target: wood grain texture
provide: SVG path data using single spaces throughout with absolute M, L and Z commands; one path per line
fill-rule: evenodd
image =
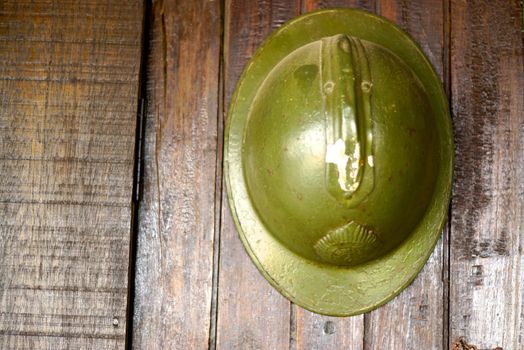
M 375 11 L 376 4 L 376 0 L 302 0 L 302 10 L 305 12 L 310 12 L 317 9 L 326 8 L 351 7 L 364 9 L 373 12 Z
M 355 350 L 364 349 L 364 324 L 362 315 L 358 316 L 342 318 L 336 317 L 330 317 L 316 314 L 294 305 L 296 318 L 296 335 L 291 337 L 295 339 L 296 349 L 307 350 L 342 349 L 350 349 Z
M 215 182 L 217 157 L 218 89 L 221 24 L 220 3 L 216 1 L 194 1 L 167 0 L 154 2 L 151 21 L 151 48 L 148 61 L 147 95 L 148 101 L 144 155 L 144 172 L 143 199 L 140 206 L 139 219 L 133 349 L 203 349 L 208 347 L 210 326 L 213 264 Z
M 444 309 L 444 293 L 445 289 L 443 277 L 448 275 L 444 269 L 444 246 L 441 238 L 424 268 L 412 284 L 397 297 L 384 306 L 366 315 L 365 345 L 367 349 L 439 349 L 443 348 L 444 323 L 445 316 Z M 396 23 L 409 33 L 422 48 L 443 80 L 443 73 L 447 64 L 444 47 L 445 18 L 443 1 L 437 0 L 427 0 L 416 2 L 396 1 L 381 1 L 379 10 L 380 14 Z
M 136 349 L 411 349 L 451 348 L 460 337 L 482 349 L 520 349 L 524 347 L 524 287 L 522 246 L 524 238 L 524 81 L 521 4 L 516 0 L 475 1 L 453 0 L 449 1 L 323 0 L 204 1 L 154 0 L 149 57 L 145 158 L 144 197 L 140 208 L 133 343 Z M 316 315 L 291 304 L 264 280 L 246 254 L 234 227 L 221 183 L 223 116 L 242 68 L 268 34 L 292 17 L 318 8 L 348 6 L 376 10 L 406 29 L 424 49 L 444 81 L 449 69 L 456 144 L 456 165 L 450 234 L 450 282 L 449 339 L 447 335 L 447 241 L 439 242 L 430 260 L 414 283 L 393 301 L 364 317 L 334 318 Z M 140 63 L 140 39 L 142 28 L 142 1 L 0 0 L 0 311 L 0 349 L 123 349 L 125 342 L 133 157 Z M 448 14 L 451 28 L 450 48 L 444 31 Z M 217 297 L 215 310 L 213 289 Z
M 503 349 L 524 349 L 523 316 L 524 277 L 522 248 L 524 230 L 524 151 L 523 147 L 524 129 L 523 117 L 524 113 L 523 97 L 524 93 L 523 53 L 521 33 L 521 6 L 519 1 L 451 1 L 451 85 L 456 145 L 456 163 L 452 207 L 450 266 L 450 343 L 462 336 L 480 349 L 490 349 L 500 345 Z
M 275 290 L 259 273 L 245 251 L 239 238 L 228 207 L 226 194 L 224 193 L 222 203 L 222 215 L 218 295 L 218 305 L 216 345 L 217 349 L 229 350 L 238 349 L 288 349 L 290 341 L 290 303 Z M 300 1 L 255 1 L 232 0 L 225 2 L 224 47 L 224 105 L 226 110 L 235 86 L 244 66 L 267 35 L 286 21 L 300 13 Z
M 381 1 L 378 13 L 382 16 L 392 21 L 397 24 L 407 32 L 421 47 L 435 68 L 442 81 L 445 81 L 444 71 L 448 64 L 448 57 L 444 57 L 447 42 L 447 38 L 445 38 L 447 13 L 447 0 L 423 0 L 415 2 L 400 0 L 390 0 L 388 1 Z
M 444 304 L 442 272 L 443 243 L 441 239 L 437 244 L 436 248 L 424 268 L 411 285 L 392 301 L 366 315 L 365 330 L 365 349 L 428 349 L 442 349 L 443 344 Z
M 60 349 L 71 348 L 124 349 L 125 339 L 133 170 L 143 9 L 141 1 L 131 1 L 123 4 L 119 1 L 6 1 L 0 3 L 0 226 L 0 349 Z

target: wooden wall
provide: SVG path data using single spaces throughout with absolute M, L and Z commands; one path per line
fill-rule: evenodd
M 0 349 L 123 348 L 125 341 L 131 214 L 136 117 L 138 101 L 143 5 L 140 1 L 94 1 L 0 0 L 0 298 Z
M 142 1 L 0 0 L 0 349 L 166 349 L 361 349 L 471 349 L 523 349 L 524 343 L 524 74 L 521 2 L 514 0 L 278 0 Z M 415 282 L 391 302 L 369 314 L 348 318 L 322 317 L 295 306 L 280 295 L 259 274 L 242 247 L 231 218 L 222 177 L 223 130 L 230 98 L 241 70 L 267 35 L 291 18 L 321 7 L 359 7 L 391 19 L 412 35 L 432 61 L 448 94 L 454 123 L 456 158 L 450 220 L 431 258 Z M 146 99 L 140 200 L 137 212 L 133 191 L 139 98 Z

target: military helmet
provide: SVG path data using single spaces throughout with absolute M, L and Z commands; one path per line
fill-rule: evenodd
M 225 173 L 230 205 L 241 238 L 251 258 L 269 282 L 293 302 L 315 312 L 338 316 L 355 315 L 377 307 L 394 297 L 414 279 L 432 252 L 445 219 L 450 197 L 453 146 L 450 119 L 445 96 L 438 77 L 419 47 L 395 25 L 380 17 L 358 10 L 334 9 L 314 12 L 297 18 L 286 24 L 267 39 L 247 66 L 239 81 L 230 107 L 225 145 Z

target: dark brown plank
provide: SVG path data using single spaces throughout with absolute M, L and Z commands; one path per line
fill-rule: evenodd
M 323 316 L 310 312 L 293 304 L 293 314 L 295 321 L 294 334 L 290 335 L 296 344 L 296 349 L 352 349 L 356 350 L 363 349 L 364 343 L 364 315 L 345 318 L 339 318 Z M 349 7 L 366 9 L 373 11 L 376 3 L 372 0 L 307 0 L 302 2 L 302 12 L 305 13 L 324 8 L 341 7 Z
M 221 29 L 220 3 L 216 1 L 194 1 L 166 0 L 155 2 L 152 12 L 150 41 L 151 47 L 148 61 L 146 139 L 143 199 L 140 206 L 136 270 L 136 287 L 133 347 L 137 349 L 206 349 L 209 341 L 213 271 L 215 181 L 217 157 L 217 127 L 220 41 Z
M 6 0 L 0 4 L 0 218 L 0 349 L 55 349 L 76 348 L 124 349 L 125 340 L 133 168 L 143 9 L 141 2 L 99 1 L 82 2 Z
M 445 80 L 444 71 L 447 65 L 448 58 L 444 57 L 447 40 L 445 37 L 447 13 L 445 13 L 447 0 L 425 0 L 414 2 L 399 0 L 392 0 L 388 1 L 381 1 L 380 6 L 378 10 L 379 14 L 396 23 L 406 31 L 421 47 L 435 68 L 443 82 Z
M 266 282 L 249 259 L 236 232 L 227 203 L 226 195 L 224 193 L 222 203 L 222 213 L 218 297 L 217 336 L 217 348 L 226 350 L 235 349 L 285 349 L 289 348 L 290 314 L 290 303 Z M 231 0 L 225 2 L 224 47 L 224 95 L 226 109 L 238 78 L 244 66 L 267 35 L 287 20 L 301 13 L 299 0 L 254 2 L 256 1 Z
M 442 238 L 437 244 L 436 248 L 423 270 L 412 284 L 396 298 L 384 306 L 366 315 L 366 349 L 382 348 L 387 349 L 440 349 L 443 345 L 444 320 L 446 316 L 444 312 L 444 266 L 443 262 L 444 250 Z M 400 1 L 381 1 L 380 6 L 380 14 L 398 24 L 409 33 L 422 48 L 433 64 L 440 76 L 444 80 L 443 73 L 447 64 L 444 46 L 445 19 L 444 2 L 440 0 L 427 0 L 416 2 L 408 2 Z
M 524 349 L 524 326 L 523 311 L 524 282 L 522 246 L 524 215 L 524 130 L 523 126 L 524 104 L 524 84 L 521 6 L 519 1 L 486 1 L 451 1 L 451 81 L 452 107 L 455 125 L 456 155 L 455 179 L 452 207 L 450 265 L 450 343 L 462 336 L 480 349 L 494 348 L 499 345 L 504 349 Z
M 365 9 L 366 10 L 373 12 L 375 11 L 376 4 L 375 0 L 302 0 L 302 8 L 304 12 L 310 12 L 317 9 L 326 8 L 349 7 Z

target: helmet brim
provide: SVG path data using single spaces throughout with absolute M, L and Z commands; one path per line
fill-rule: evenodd
M 258 50 L 246 67 L 238 83 L 231 102 L 225 134 L 224 159 L 224 172 L 230 208 L 241 239 L 249 255 L 263 276 L 283 295 L 301 307 L 317 313 L 333 316 L 348 316 L 360 314 L 377 308 L 395 297 L 413 281 L 431 255 L 446 220 L 451 192 L 453 161 L 453 142 L 451 122 L 446 96 L 438 76 L 420 48 L 405 32 L 391 22 L 370 13 L 353 9 L 328 9 L 305 14 L 287 23 L 271 35 Z M 341 267 L 313 262 L 302 257 L 291 251 L 271 234 L 260 218 L 250 198 L 243 170 L 242 148 L 250 107 L 260 86 L 273 67 L 291 52 L 307 43 L 341 33 L 360 38 L 380 45 L 390 50 L 410 66 L 427 91 L 436 120 L 439 158 L 438 174 L 432 199 L 421 221 L 402 243 L 387 254 L 364 264 L 350 267 Z

